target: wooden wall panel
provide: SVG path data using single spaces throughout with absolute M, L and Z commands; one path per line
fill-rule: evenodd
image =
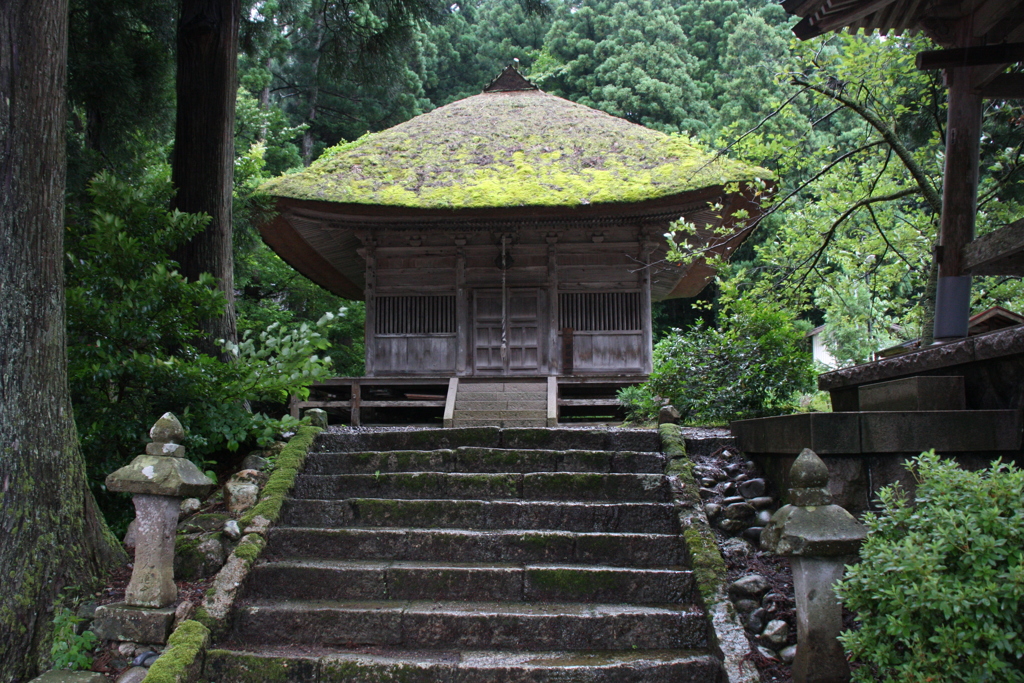
M 579 332 L 574 334 L 574 372 L 591 372 L 610 373 L 628 371 L 637 372 L 642 369 L 644 358 L 642 351 L 643 343 L 643 336 L 641 332 L 619 334 L 606 332 L 594 333 Z
M 399 374 L 421 374 L 454 373 L 456 360 L 456 335 L 417 335 L 415 336 L 379 336 L 375 338 L 376 368 L 378 375 Z

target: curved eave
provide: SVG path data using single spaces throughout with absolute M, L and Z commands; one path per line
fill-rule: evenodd
M 712 256 L 730 258 L 753 231 L 761 214 L 756 190 L 748 184 L 741 192 L 730 195 L 730 202 L 724 207 L 722 225 L 729 230 L 728 237 L 718 238 L 720 242 L 706 251 Z M 673 290 L 663 299 L 686 298 L 695 297 L 715 278 L 716 270 L 708 264 L 706 258 L 702 257 L 690 265 Z M 737 218 L 736 213 L 741 210 L 746 212 L 746 218 Z M 716 238 L 709 234 L 702 236 L 698 231 L 698 237 L 710 240 Z M 774 183 L 768 182 L 767 191 L 772 191 L 775 187 Z
M 271 221 L 260 226 L 260 232 L 264 242 L 287 263 L 307 278 L 331 292 L 344 298 L 356 300 L 363 300 L 363 290 L 339 271 L 306 242 L 298 232 L 280 213 Z
M 640 202 L 570 206 L 537 206 L 458 209 L 435 209 L 339 203 L 278 197 L 276 205 L 278 213 L 275 219 L 259 227 L 263 239 L 283 260 L 317 284 L 342 297 L 359 300 L 363 299 L 362 275 L 350 267 L 346 275 L 303 237 L 293 223 L 315 224 L 325 234 L 348 230 L 367 230 L 468 231 L 494 229 L 513 229 L 518 226 L 541 226 L 556 230 L 586 224 L 667 221 L 679 216 L 706 209 L 709 202 L 721 201 L 724 206 L 722 224 L 735 229 L 729 237 L 708 251 L 728 257 L 752 231 L 751 220 L 745 220 L 738 224 L 733 214 L 742 207 L 752 216 L 757 214 L 758 206 L 752 186 L 744 184 L 741 193 L 726 193 L 723 185 L 717 185 L 683 193 Z M 686 268 L 678 268 L 679 279 L 668 294 L 657 299 L 696 296 L 714 276 L 714 271 L 702 259 Z M 711 239 L 709 230 L 698 235 L 698 239 Z M 347 250 L 354 259 L 355 248 L 353 242 Z

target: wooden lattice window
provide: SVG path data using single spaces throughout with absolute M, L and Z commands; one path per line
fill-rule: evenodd
M 575 292 L 560 294 L 559 317 L 561 328 L 571 328 L 577 331 L 637 331 L 641 330 L 640 292 Z
M 456 327 L 456 304 L 454 295 L 416 295 L 412 296 L 378 296 L 375 305 L 375 323 L 374 330 L 376 335 L 454 334 Z

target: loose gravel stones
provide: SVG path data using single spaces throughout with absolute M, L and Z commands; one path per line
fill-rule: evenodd
M 754 478 L 743 481 L 737 485 L 738 492 L 745 498 L 754 498 L 762 496 L 766 490 L 766 483 L 764 479 L 760 478 Z
M 761 633 L 764 628 L 767 617 L 767 613 L 763 608 L 757 607 L 748 614 L 744 621 L 744 627 L 749 631 L 756 633 Z
M 729 593 L 734 595 L 755 598 L 759 597 L 767 591 L 770 585 L 766 578 L 758 574 L 749 574 L 731 583 L 728 588 Z
M 755 512 L 752 506 L 745 502 L 735 502 L 727 506 L 724 511 L 724 514 L 727 518 L 737 520 L 745 519 L 751 516 Z
M 761 634 L 762 639 L 769 645 L 777 648 L 785 645 L 789 634 L 789 626 L 785 621 L 779 620 L 771 620 L 765 627 Z

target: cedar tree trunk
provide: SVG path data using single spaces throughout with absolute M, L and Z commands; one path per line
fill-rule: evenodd
M 171 178 L 177 192 L 173 207 L 184 212 L 209 214 L 211 220 L 206 229 L 177 250 L 174 256 L 180 265 L 182 274 L 194 281 L 202 272 L 213 275 L 227 302 L 223 317 L 208 322 L 206 330 L 210 338 L 202 350 L 213 355 L 219 355 L 215 339 L 236 340 L 233 280 L 232 226 L 232 200 L 234 153 L 234 125 L 237 84 L 237 47 L 241 0 L 182 0 L 178 30 L 176 134 Z
M 88 489 L 84 462 L 79 449 L 67 383 L 63 269 L 63 231 L 65 175 L 65 92 L 68 0 L 0 0 L 0 341 L 0 683 L 32 679 L 51 628 L 52 614 L 48 612 L 58 591 L 67 586 L 89 587 L 112 562 L 128 560 L 106 529 Z

